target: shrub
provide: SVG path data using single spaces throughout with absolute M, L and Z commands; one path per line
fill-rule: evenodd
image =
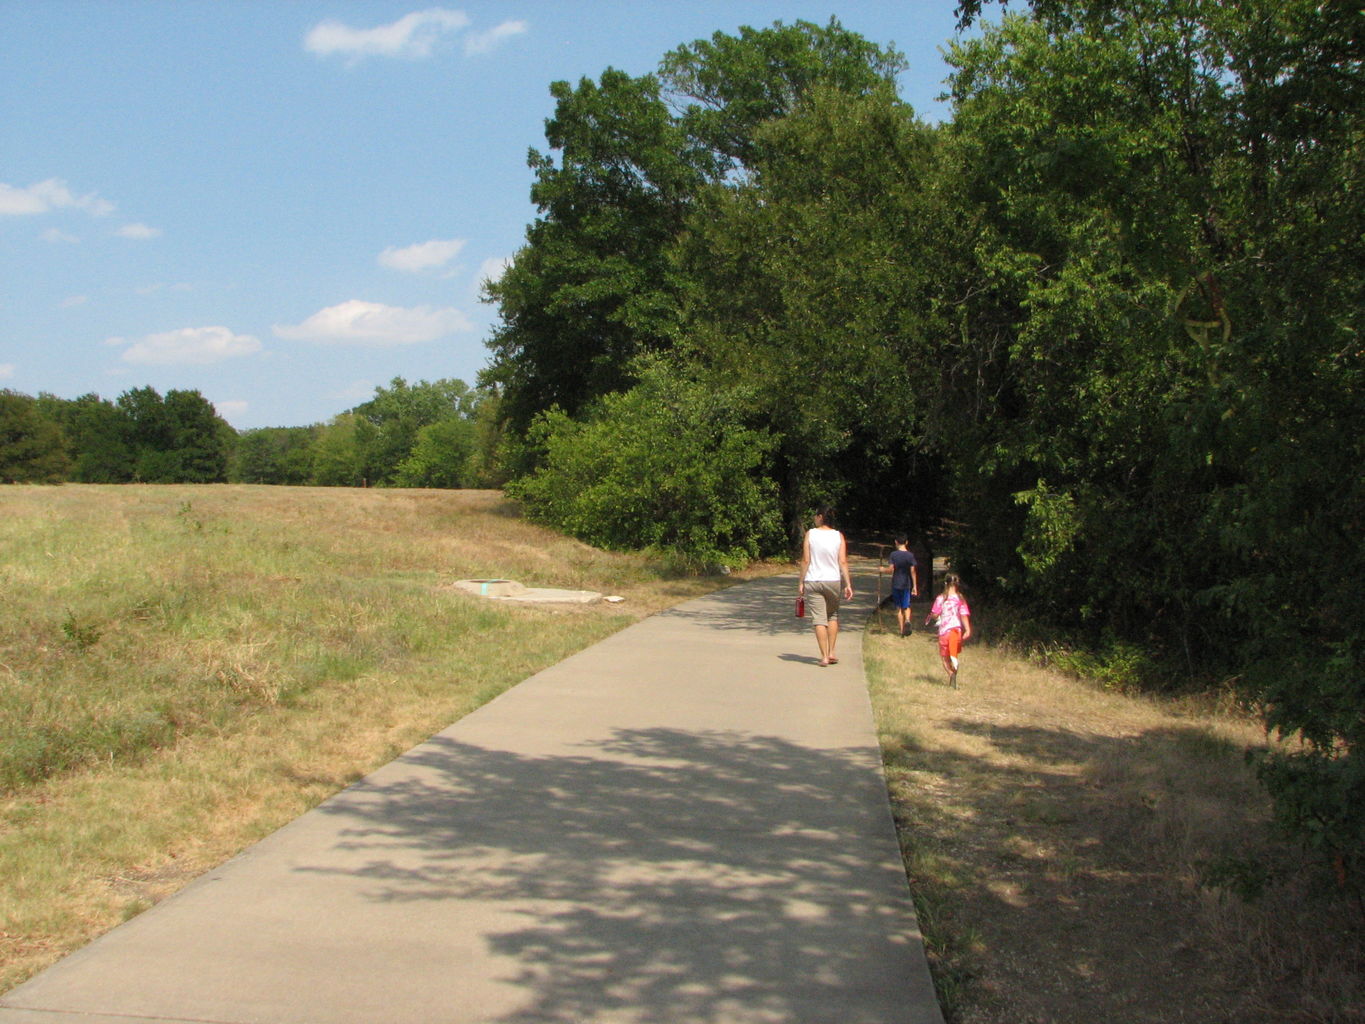
M 658 362 L 642 368 L 639 382 L 632 390 L 604 397 L 581 422 L 554 408 L 539 415 L 527 437 L 538 456 L 537 469 L 508 484 L 508 493 L 522 504 L 528 516 L 598 546 L 619 549 L 654 549 L 694 570 L 705 565 L 740 565 L 778 550 L 782 542 L 777 488 L 763 473 L 774 442 L 769 433 L 746 426 L 732 396 L 716 393 Z

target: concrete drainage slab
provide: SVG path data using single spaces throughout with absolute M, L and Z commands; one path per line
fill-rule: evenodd
M 610 597 L 605 598 L 600 592 L 581 590 L 569 590 L 550 588 L 531 588 L 513 580 L 503 579 L 467 579 L 454 582 L 453 586 L 457 589 L 470 594 L 497 600 L 531 603 L 592 604 L 605 600 L 614 602 L 622 599 Z

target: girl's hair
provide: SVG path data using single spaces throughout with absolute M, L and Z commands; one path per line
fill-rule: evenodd
M 819 515 L 824 525 L 832 528 L 835 527 L 835 514 L 834 509 L 830 506 L 827 505 L 818 507 L 815 511 L 815 515 Z
M 945 594 L 950 587 L 961 594 L 961 579 L 956 573 L 950 573 L 944 576 L 943 585 L 943 590 Z

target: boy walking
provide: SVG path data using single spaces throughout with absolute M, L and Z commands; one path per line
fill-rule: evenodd
M 895 540 L 895 548 L 888 557 L 889 565 L 881 567 L 881 573 L 891 573 L 891 595 L 892 601 L 897 610 L 900 636 L 906 636 L 910 625 L 910 606 L 911 598 L 919 594 L 916 556 L 908 550 L 908 538 L 899 535 Z

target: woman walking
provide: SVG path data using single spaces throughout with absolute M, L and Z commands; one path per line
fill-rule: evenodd
M 805 535 L 797 595 L 803 596 L 812 621 L 820 653 L 820 666 L 826 666 L 837 663 L 836 649 L 839 628 L 838 617 L 841 600 L 852 600 L 853 590 L 848 564 L 846 539 L 835 527 L 833 510 L 826 506 L 815 512 L 814 525 Z

